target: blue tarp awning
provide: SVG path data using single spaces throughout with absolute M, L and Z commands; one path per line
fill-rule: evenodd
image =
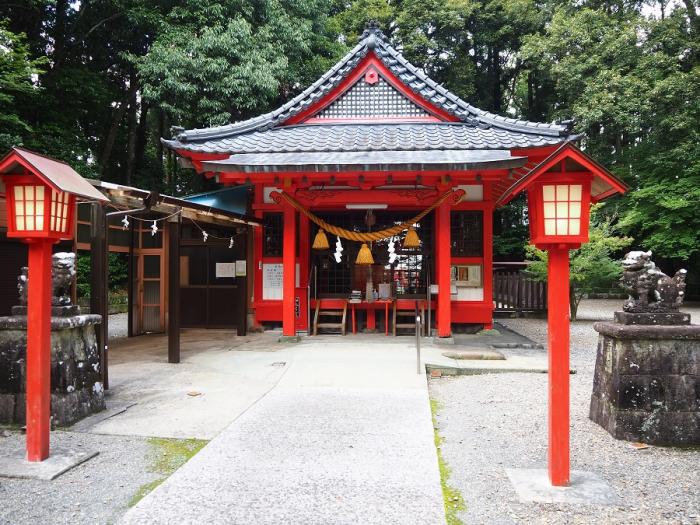
M 243 215 L 247 215 L 250 185 L 240 185 L 242 186 L 227 187 L 222 189 L 184 197 L 184 200 L 205 206 Z

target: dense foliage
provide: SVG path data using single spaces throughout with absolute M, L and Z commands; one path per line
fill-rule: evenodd
M 179 172 L 158 139 L 169 134 L 170 125 L 206 126 L 249 117 L 267 111 L 302 90 L 354 45 L 367 20 L 376 19 L 407 57 L 437 80 L 479 108 L 535 120 L 575 119 L 575 130 L 584 134 L 583 147 L 631 185 L 632 192 L 607 204 L 599 212 L 602 221 L 614 219 L 623 232 L 634 237 L 638 245 L 693 269 L 700 261 L 700 22 L 698 0 L 579 0 L 178 0 L 25 0 L 0 4 L 0 149 L 19 143 L 70 161 L 85 174 L 111 181 L 176 192 L 192 191 L 203 181 Z M 526 214 L 521 202 L 497 216 L 496 225 L 502 233 L 496 246 L 499 257 L 522 258 Z
M 632 238 L 617 235 L 609 219 L 595 220 L 591 222 L 589 242 L 583 245 L 578 249 L 570 251 L 570 311 L 572 320 L 576 320 L 578 307 L 582 298 L 586 295 L 596 292 L 606 293 L 615 290 L 618 279 L 622 273 L 622 268 L 615 256 L 620 253 L 632 243 Z M 534 280 L 547 281 L 548 253 L 529 245 L 527 249 L 527 256 L 532 262 L 528 265 L 527 272 Z

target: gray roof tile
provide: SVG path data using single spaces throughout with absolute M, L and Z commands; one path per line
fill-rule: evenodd
M 327 140 L 333 135 L 326 124 L 322 130 L 315 126 L 306 126 L 306 131 L 299 131 L 299 127 L 289 127 L 286 133 L 279 126 L 317 101 L 319 97 L 339 85 L 366 54 L 373 50 L 385 65 L 419 96 L 460 119 L 466 126 L 454 127 L 448 124 L 435 124 L 428 127 L 412 127 L 409 142 L 414 141 L 419 150 L 421 142 L 415 138 L 424 133 L 435 133 L 443 150 L 452 146 L 441 142 L 459 135 L 460 140 L 475 144 L 475 149 L 492 149 L 557 144 L 571 138 L 568 125 L 536 123 L 504 117 L 475 108 L 432 80 L 406 60 L 389 42 L 377 27 L 369 27 L 362 36 L 361 41 L 339 62 L 314 83 L 292 100 L 273 111 L 248 120 L 227 125 L 202 129 L 175 130 L 175 140 L 163 142 L 169 147 L 199 152 L 293 151 L 296 145 L 280 143 L 279 136 L 293 141 L 303 136 L 302 146 L 304 151 L 334 151 L 357 143 L 347 140 L 348 134 L 364 138 L 366 144 L 374 149 L 380 145 L 373 143 L 379 131 L 368 131 L 366 126 L 358 125 L 342 128 L 342 142 L 333 145 Z M 386 125 L 374 124 L 370 127 L 385 130 Z
M 478 125 L 455 123 L 398 123 L 394 124 L 325 124 L 288 126 L 233 135 L 228 137 L 184 142 L 165 141 L 171 147 L 196 152 L 204 152 L 238 154 L 243 153 L 259 153 L 357 151 L 376 151 L 472 149 L 477 150 L 505 149 L 551 145 L 562 143 L 561 137 L 529 134 L 491 127 L 485 129 Z

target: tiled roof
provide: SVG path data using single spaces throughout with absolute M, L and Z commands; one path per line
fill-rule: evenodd
M 562 138 L 543 135 L 535 135 L 495 128 L 484 129 L 475 125 L 455 123 L 420 123 L 368 124 L 324 124 L 287 126 L 264 131 L 254 131 L 222 138 L 175 144 L 171 146 L 197 152 L 225 153 L 302 152 L 357 151 L 476 149 L 506 149 L 561 144 Z
M 347 55 L 317 81 L 300 94 L 276 110 L 245 121 L 211 128 L 186 130 L 173 128 L 174 140 L 163 140 L 168 147 L 199 152 L 240 152 L 259 151 L 251 148 L 268 147 L 270 143 L 278 139 L 266 134 L 268 130 L 275 130 L 289 119 L 309 108 L 340 84 L 354 69 L 357 64 L 371 51 L 407 86 L 422 98 L 456 117 L 465 125 L 463 134 L 470 135 L 476 149 L 484 149 L 483 141 L 493 136 L 500 137 L 500 143 L 486 146 L 491 148 L 536 146 L 546 144 L 558 144 L 570 138 L 570 123 L 554 124 L 536 123 L 504 117 L 475 108 L 429 78 L 420 70 L 408 62 L 390 43 L 377 27 L 369 26 L 364 32 L 360 41 Z M 318 135 L 313 141 L 324 141 L 328 130 L 312 127 L 305 138 L 309 139 L 311 134 Z M 237 150 L 236 138 L 244 139 L 245 134 L 256 140 L 244 140 L 246 148 Z M 280 144 L 282 148 L 273 151 L 294 151 L 295 145 L 287 146 Z M 361 137 L 365 136 L 358 127 L 350 132 Z M 446 128 L 435 127 L 422 130 L 438 131 Z M 513 138 L 514 142 L 505 144 L 503 141 Z M 441 149 L 448 149 L 450 145 L 441 145 Z M 437 141 L 443 138 L 444 133 L 437 136 Z M 372 125 L 387 130 L 386 126 Z M 472 146 L 459 145 L 460 149 Z M 332 150 L 325 146 L 323 151 Z M 259 146 L 257 140 L 263 141 Z
M 249 153 L 232 155 L 226 160 L 203 161 L 204 170 L 215 172 L 263 173 L 300 171 L 307 172 L 335 172 L 349 170 L 418 170 L 423 171 L 436 170 L 503 169 L 511 169 L 520 167 L 527 161 L 526 157 L 512 156 L 509 150 L 441 150 L 409 151 L 396 151 L 289 152 L 283 153 Z

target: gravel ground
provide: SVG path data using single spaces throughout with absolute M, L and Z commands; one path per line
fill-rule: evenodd
M 153 481 L 162 476 L 148 471 L 150 446 L 145 438 L 101 435 L 56 431 L 51 434 L 52 443 L 60 443 L 88 450 L 99 450 L 99 455 L 50 481 L 27 480 L 0 478 L 0 524 L 5 525 L 109 524 L 116 523 L 128 508 L 128 503 L 142 485 Z M 17 431 L 11 431 L 9 437 L 4 437 L 0 430 L 0 451 L 24 447 L 24 435 Z
M 595 362 L 597 334 L 592 328 L 593 320 L 608 320 L 620 304 L 619 300 L 583 301 L 579 313 L 583 320 L 573 323 L 571 329 L 571 363 L 578 373 L 571 376 L 572 469 L 594 472 L 604 478 L 624 503 L 618 507 L 520 503 L 505 472 L 506 468 L 544 468 L 546 464 L 546 408 L 547 376 L 535 374 L 501 374 L 432 379 L 430 383 L 431 396 L 442 404 L 437 419 L 440 432 L 444 439 L 442 452 L 451 470 L 450 484 L 463 494 L 467 508 L 460 516 L 465 523 L 607 523 L 700 524 L 700 451 L 654 447 L 635 451 L 627 442 L 615 440 L 603 429 L 588 419 L 588 413 Z M 502 324 L 540 343 L 546 344 L 546 319 L 506 319 Z M 690 312 L 694 321 L 700 320 L 700 307 L 683 308 Z

